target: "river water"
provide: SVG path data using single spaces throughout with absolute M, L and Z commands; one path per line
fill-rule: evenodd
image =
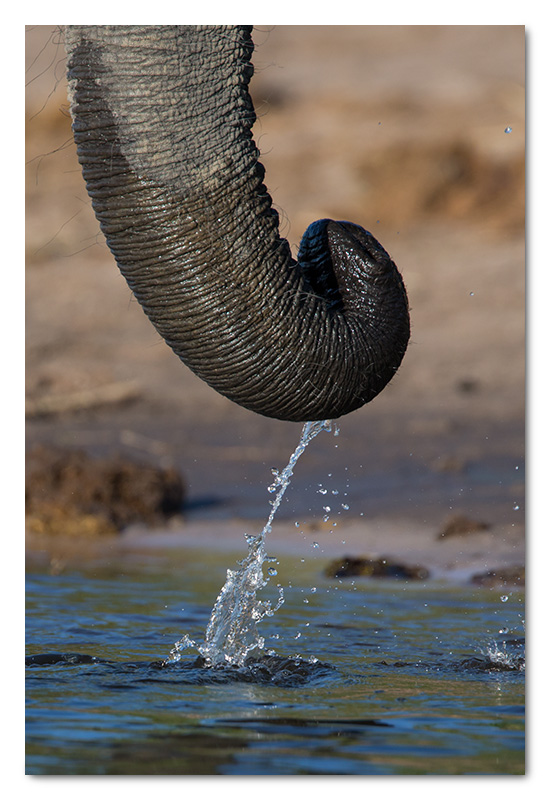
M 170 554 L 170 562 L 151 551 L 145 558 L 127 555 L 53 575 L 38 568 L 29 570 L 27 590 L 27 773 L 53 775 L 121 774 L 232 775 L 378 775 L 521 774 L 524 770 L 523 596 L 478 588 L 370 579 L 331 579 L 323 577 L 318 559 L 278 558 L 276 580 L 285 586 L 285 601 L 275 614 L 260 621 L 265 649 L 253 651 L 243 667 L 208 668 L 193 649 L 183 652 L 179 662 L 167 663 L 171 649 L 184 632 L 194 638 L 203 636 L 226 570 L 232 559 L 228 554 L 181 549 Z M 263 591 L 276 604 L 277 588 L 272 577 Z

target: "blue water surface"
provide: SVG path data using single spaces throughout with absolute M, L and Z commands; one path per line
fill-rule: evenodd
M 27 590 L 27 773 L 49 775 L 383 775 L 520 774 L 524 772 L 523 597 L 517 592 L 375 579 L 330 579 L 323 576 L 320 561 L 299 565 L 281 560 L 277 578 L 284 586 L 285 604 L 261 625 L 266 644 L 242 668 L 208 669 L 191 648 L 177 664 L 164 661 L 183 632 L 200 642 L 231 556 L 185 551 L 165 559 L 124 560 L 56 573 L 39 568 L 29 571 Z M 268 585 L 266 595 L 275 597 L 277 587 Z

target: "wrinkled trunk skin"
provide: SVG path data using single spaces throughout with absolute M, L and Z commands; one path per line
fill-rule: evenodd
M 279 236 L 279 220 L 263 182 L 264 172 L 250 129 L 256 118 L 248 91 L 253 47 L 250 26 L 69 26 L 66 30 L 69 88 L 74 135 L 89 195 L 106 240 L 126 280 L 156 329 L 187 366 L 216 390 L 242 406 L 269 417 L 295 421 L 336 418 L 364 405 L 381 391 L 400 366 L 409 338 L 408 302 L 401 277 L 387 253 L 369 233 L 352 223 L 322 220 L 312 224 L 304 234 L 297 264 L 286 241 Z

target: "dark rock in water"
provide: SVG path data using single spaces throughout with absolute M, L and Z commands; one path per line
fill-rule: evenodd
M 183 659 L 175 663 L 167 661 L 150 664 L 157 671 L 157 677 L 149 679 L 163 682 L 167 679 L 158 675 L 159 670 L 168 675 L 170 680 L 176 680 L 181 683 L 203 685 L 238 683 L 250 683 L 272 685 L 289 688 L 320 680 L 335 679 L 340 675 L 339 671 L 330 665 L 315 659 L 305 660 L 299 657 L 290 657 L 264 654 L 248 657 L 242 666 L 223 664 L 211 666 L 202 656 L 189 661 Z
M 339 578 L 360 576 L 420 580 L 429 579 L 429 572 L 425 567 L 407 565 L 396 562 L 388 557 L 375 558 L 346 556 L 341 559 L 333 561 L 325 568 L 325 576 Z
M 470 534 L 488 530 L 491 526 L 487 523 L 471 519 L 463 515 L 459 514 L 450 517 L 444 525 L 437 538 L 443 539 L 450 536 Z
M 44 654 L 38 654 L 27 656 L 25 659 L 26 666 L 48 666 L 60 664 L 77 665 L 81 664 L 102 663 L 111 663 L 96 657 L 85 654 L 71 653 L 48 653 Z
M 477 672 L 522 672 L 525 668 L 525 658 L 522 656 L 515 656 L 512 658 L 505 658 L 499 660 L 489 656 L 483 657 L 472 657 L 465 659 L 458 664 L 458 669 Z
M 185 493 L 182 479 L 177 471 L 134 462 L 120 457 L 93 459 L 82 451 L 39 446 L 27 454 L 26 485 L 26 517 L 29 530 L 38 533 L 90 536 L 115 533 L 132 523 L 158 524 L 181 511 Z
M 332 666 L 319 661 L 310 662 L 297 657 L 290 658 L 273 655 L 263 655 L 247 658 L 244 666 L 257 682 L 270 682 L 280 686 L 293 686 L 302 684 L 320 676 L 324 676 L 328 673 L 337 673 Z
M 507 568 L 497 569 L 474 574 L 470 582 L 478 586 L 487 587 L 512 585 L 513 586 L 524 586 L 525 582 L 525 568 L 522 564 Z
M 310 662 L 297 657 L 291 658 L 274 655 L 249 656 L 242 667 L 225 669 L 226 673 L 233 674 L 233 679 L 242 682 L 247 682 L 271 684 L 281 687 L 292 687 L 299 686 L 314 680 L 325 678 L 330 675 L 336 675 L 337 671 L 329 665 L 319 661 Z

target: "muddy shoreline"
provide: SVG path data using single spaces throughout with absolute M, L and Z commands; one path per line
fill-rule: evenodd
M 523 427 L 484 423 L 455 425 L 435 437 L 419 423 L 410 432 L 393 417 L 385 422 L 364 413 L 362 427 L 341 421 L 339 436 L 323 433 L 314 440 L 299 461 L 270 535 L 270 547 L 278 556 L 293 555 L 319 560 L 321 570 L 330 559 L 346 556 L 387 557 L 429 569 L 430 578 L 465 583 L 485 572 L 525 566 Z M 27 535 L 28 563 L 53 569 L 116 557 L 147 558 L 147 554 L 206 549 L 222 550 L 242 557 L 245 552 L 244 532 L 260 532 L 268 516 L 270 495 L 267 491 L 272 467 L 283 467 L 297 442 L 300 426 L 273 422 L 264 438 L 258 438 L 247 428 L 218 431 L 216 425 L 193 426 L 193 433 L 173 414 L 160 419 L 152 409 L 105 414 L 101 420 L 77 418 L 29 424 L 29 441 L 83 448 L 98 457 L 118 453 L 131 461 L 137 458 L 180 471 L 187 491 L 181 514 L 162 526 L 132 525 L 115 536 L 82 539 Z
M 388 559 L 388 563 L 423 569 L 420 583 L 436 581 L 481 587 L 501 587 L 523 591 L 525 553 L 523 533 L 515 528 L 498 526 L 487 532 L 471 533 L 442 540 L 435 526 L 413 522 L 409 519 L 380 517 L 367 520 L 353 519 L 338 523 L 334 529 L 306 521 L 298 529 L 291 523 L 276 522 L 268 538 L 269 552 L 277 558 L 293 562 L 295 568 L 303 558 L 320 573 L 324 573 L 333 560 L 348 557 L 364 559 Z M 43 569 L 55 573 L 69 569 L 91 569 L 97 566 L 123 567 L 163 563 L 174 568 L 180 560 L 199 559 L 205 551 L 227 554 L 227 567 L 231 568 L 246 555 L 245 533 L 258 533 L 264 525 L 242 520 L 228 520 L 223 522 L 192 522 L 181 525 L 173 524 L 172 529 L 146 530 L 140 526 L 129 528 L 119 536 L 90 540 L 58 537 L 28 536 L 27 564 L 30 569 Z
M 367 408 L 356 417 L 338 421 L 339 436 L 323 433 L 311 444 L 298 463 L 288 495 L 277 516 L 286 519 L 295 514 L 313 516 L 321 514 L 320 484 L 341 495 L 345 492 L 353 513 L 403 515 L 435 522 L 452 511 L 490 515 L 490 523 L 515 521 L 514 505 L 524 508 L 524 421 L 441 419 L 369 415 Z M 185 512 L 189 519 L 225 519 L 233 517 L 261 519 L 266 510 L 272 468 L 282 469 L 298 441 L 301 425 L 265 420 L 259 434 L 246 425 L 219 421 L 202 423 L 173 413 L 161 415 L 153 408 L 133 412 L 128 409 L 92 418 L 84 416 L 46 421 L 27 421 L 27 441 L 83 450 L 96 457 L 116 454 L 166 467 L 173 466 L 181 472 L 187 487 Z

